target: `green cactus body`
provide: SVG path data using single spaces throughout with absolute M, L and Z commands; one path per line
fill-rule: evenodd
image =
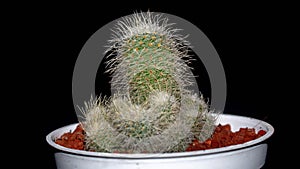
M 184 151 L 192 140 L 196 138 L 203 141 L 211 135 L 215 125 L 216 116 L 212 116 L 212 112 L 209 108 L 203 97 L 194 91 L 190 91 L 188 87 L 196 83 L 193 75 L 187 62 L 190 62 L 188 54 L 189 45 L 180 34 L 175 33 L 179 30 L 170 28 L 171 24 L 167 23 L 167 19 L 148 12 L 146 13 L 136 13 L 129 17 L 125 17 L 116 24 L 114 38 L 110 40 L 111 46 L 108 50 L 109 52 L 106 72 L 111 74 L 112 78 L 111 82 L 112 94 L 111 98 L 101 98 L 91 99 L 82 110 L 86 120 L 82 122 L 87 135 L 87 149 L 95 151 L 106 152 L 141 153 L 153 153 L 176 152 Z
M 174 41 L 170 40 L 166 40 L 165 36 L 156 34 L 142 33 L 144 34 L 134 36 L 124 42 L 120 47 L 118 58 L 118 65 L 114 69 L 112 81 L 112 86 L 113 90 L 117 91 L 129 92 L 132 100 L 135 104 L 142 104 L 153 90 L 168 91 L 178 96 L 179 98 L 180 92 L 180 83 L 185 84 L 182 79 L 176 79 L 172 77 L 182 77 L 183 70 L 177 67 L 184 65 L 186 70 L 188 68 L 176 54 L 177 50 L 170 48 Z
M 166 91 L 176 95 L 179 97 L 180 90 L 178 85 L 176 81 L 169 72 L 174 72 L 174 56 L 172 56 L 171 50 L 166 40 L 165 36 L 154 33 L 142 33 L 144 34 L 132 36 L 124 45 L 124 52 L 125 53 L 121 52 L 122 57 L 126 57 L 124 59 L 129 64 L 127 70 L 127 77 L 129 77 L 129 92 L 132 102 L 136 104 L 141 104 L 147 100 L 149 94 L 155 90 Z
M 180 99 L 180 91 L 178 85 L 171 75 L 162 69 L 150 68 L 142 71 L 136 74 L 131 80 L 129 86 L 129 92 L 131 99 L 132 102 L 136 104 L 140 104 L 145 103 L 145 102 L 148 98 L 149 94 L 156 90 L 163 91 L 165 91 L 169 93 L 179 99 Z

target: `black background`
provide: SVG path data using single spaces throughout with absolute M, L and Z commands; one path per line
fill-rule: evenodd
M 70 4 L 66 5 L 56 4 L 27 4 L 28 8 L 20 4 L 5 14 L 10 25 L 15 25 L 11 28 L 13 40 L 13 44 L 17 44 L 20 48 L 11 50 L 12 53 L 20 52 L 18 59 L 13 61 L 18 63 L 20 68 L 16 75 L 17 85 L 14 90 L 21 104 L 17 109 L 21 114 L 18 119 L 25 122 L 20 133 L 25 134 L 27 140 L 16 145 L 22 144 L 22 157 L 26 157 L 26 164 L 43 168 L 55 168 L 54 151 L 47 143 L 45 138 L 48 133 L 60 127 L 77 122 L 72 100 L 72 76 L 75 63 L 81 49 L 90 36 L 103 26 L 111 21 L 134 12 L 145 11 L 149 10 L 155 12 L 169 13 L 185 19 L 197 26 L 210 40 L 219 54 L 225 70 L 227 82 L 227 99 L 224 113 L 254 117 L 268 122 L 274 126 L 276 132 L 269 140 L 269 147 L 266 162 L 264 169 L 274 168 L 280 164 L 291 165 L 283 161 L 282 156 L 286 151 L 285 147 L 291 144 L 285 135 L 289 135 L 287 128 L 292 126 L 284 125 L 286 112 L 289 105 L 285 103 L 291 99 L 286 95 L 289 91 L 289 77 L 287 64 L 290 57 L 283 47 L 289 43 L 285 38 L 289 32 L 290 20 L 293 16 L 292 5 L 267 3 L 239 4 L 198 4 L 186 1 L 180 3 L 175 1 L 167 3 L 153 1 L 140 3 L 128 2 L 118 3 L 113 1 L 104 3 L 90 4 Z M 209 94 L 209 89 L 205 88 L 203 92 Z

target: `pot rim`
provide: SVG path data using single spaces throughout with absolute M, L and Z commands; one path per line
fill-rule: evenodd
M 95 157 L 108 158 L 141 159 L 147 159 L 152 158 L 150 159 L 161 158 L 174 158 L 192 156 L 199 156 L 211 154 L 222 153 L 244 149 L 250 147 L 256 146 L 256 145 L 264 143 L 267 139 L 273 135 L 274 131 L 274 127 L 267 122 L 255 118 L 237 115 L 227 114 L 220 114 L 219 120 L 225 118 L 239 121 L 244 120 L 257 125 L 253 126 L 256 130 L 263 129 L 267 132 L 264 135 L 256 139 L 240 144 L 223 147 L 204 150 L 191 151 L 187 152 L 162 153 L 142 153 L 134 154 L 116 153 L 94 152 L 87 151 L 83 150 L 78 150 L 65 147 L 55 143 L 54 139 L 60 135 L 64 133 L 74 129 L 80 123 L 75 123 L 65 126 L 59 128 L 51 132 L 46 136 L 46 140 L 48 144 L 57 150 L 67 153 L 72 154 L 86 156 L 91 156 Z M 229 124 L 231 123 L 226 121 L 222 124 Z

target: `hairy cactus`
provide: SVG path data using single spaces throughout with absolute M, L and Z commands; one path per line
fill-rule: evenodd
M 116 26 L 113 30 L 113 37 L 109 42 L 109 47 L 106 52 L 108 57 L 107 66 L 107 72 L 112 76 L 111 85 L 112 95 L 109 97 L 103 97 L 93 98 L 85 104 L 85 108 L 80 108 L 86 118 L 82 122 L 86 135 L 87 149 L 94 151 L 103 152 L 142 153 L 153 153 L 176 152 L 184 151 L 192 140 L 196 138 L 203 141 L 210 137 L 214 129 L 218 113 L 216 113 L 211 110 L 201 94 L 194 91 L 188 90 L 190 86 L 195 84 L 194 76 L 188 64 L 191 60 L 188 52 L 190 48 L 190 44 L 185 40 L 185 37 L 179 34 L 179 29 L 175 29 L 171 27 L 174 24 L 169 23 L 167 18 L 149 12 L 145 13 L 136 13 L 117 22 Z

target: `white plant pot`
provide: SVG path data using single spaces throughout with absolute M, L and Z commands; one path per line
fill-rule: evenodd
M 54 140 L 66 132 L 73 131 L 79 123 L 73 124 L 57 129 L 46 136 L 46 140 L 52 147 L 56 149 L 55 156 L 56 165 L 58 169 L 137 169 L 151 169 L 155 168 L 166 169 L 243 169 L 259 169 L 264 165 L 267 153 L 267 144 L 266 140 L 273 134 L 274 128 L 267 122 L 248 117 L 226 114 L 221 114 L 218 123 L 223 124 L 230 124 L 232 131 L 236 131 L 243 127 L 255 128 L 256 131 L 261 130 L 265 130 L 266 134 L 254 140 L 241 144 L 218 148 L 188 152 L 170 153 L 146 154 L 125 154 L 109 153 L 91 152 L 66 148 L 55 143 Z

